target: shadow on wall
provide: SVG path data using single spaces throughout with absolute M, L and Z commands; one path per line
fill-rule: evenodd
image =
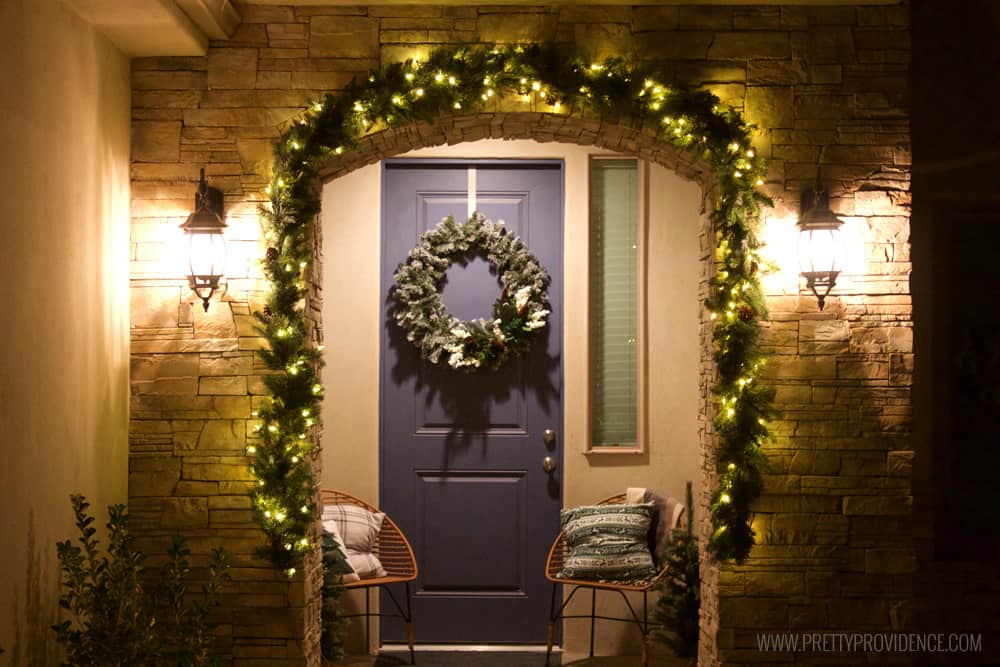
M 11 649 L 11 665 L 40 666 L 53 664 L 57 658 L 54 636 L 50 627 L 58 621 L 55 604 L 49 604 L 56 596 L 49 570 L 51 559 L 44 558 L 37 545 L 34 511 L 29 509 L 27 539 L 27 567 L 22 586 L 15 582 L 13 605 L 15 612 L 15 642 Z M 22 618 L 26 624 L 22 628 Z

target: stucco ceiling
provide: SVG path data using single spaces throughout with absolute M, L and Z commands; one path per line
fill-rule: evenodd
M 63 0 L 66 4 L 102 32 L 125 54 L 132 57 L 201 55 L 205 53 L 210 39 L 225 39 L 233 34 L 240 21 L 239 4 L 305 5 L 467 5 L 486 4 L 527 5 L 550 4 L 540 0 L 485 0 L 481 3 L 458 0 L 244 0 L 237 2 L 231 0 Z M 571 5 L 769 5 L 789 4 L 796 5 L 882 5 L 899 4 L 902 0 L 564 0 L 558 4 Z
M 544 5 L 549 4 L 572 5 L 715 5 L 806 5 L 825 6 L 848 5 L 898 5 L 903 0 L 564 0 L 557 2 L 547 2 L 543 0 L 484 0 L 480 2 L 470 2 L 466 0 L 241 0 L 247 4 L 307 6 L 368 5 L 464 5 L 468 6 L 481 5 Z
M 239 24 L 240 18 L 237 10 L 230 0 L 64 0 L 65 4 L 103 33 L 125 54 L 134 57 L 166 55 L 200 55 L 205 53 L 209 39 L 224 39 L 231 35 Z

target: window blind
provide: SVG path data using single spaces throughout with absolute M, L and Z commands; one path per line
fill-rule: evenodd
M 636 160 L 599 159 L 591 161 L 590 186 L 590 262 L 589 291 L 591 434 L 591 447 L 634 446 L 638 438 L 637 325 L 638 195 L 638 170 Z

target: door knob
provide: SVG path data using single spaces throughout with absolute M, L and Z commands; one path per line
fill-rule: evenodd
M 552 473 L 556 467 L 556 463 L 554 459 L 550 456 L 546 456 L 542 462 L 542 466 L 543 470 L 547 473 Z
M 556 436 L 554 430 L 550 429 L 545 429 L 543 432 L 543 441 L 546 445 L 550 445 L 554 443 Z

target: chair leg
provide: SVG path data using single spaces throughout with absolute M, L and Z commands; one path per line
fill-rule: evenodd
M 367 655 L 371 655 L 370 633 L 370 588 L 364 588 L 365 596 L 365 652 Z
M 552 588 L 549 619 L 547 634 L 547 643 L 546 650 L 545 667 L 549 666 L 551 654 L 554 642 L 554 629 L 556 613 L 557 584 L 553 583 Z
M 643 590 L 643 614 L 642 637 L 641 647 L 642 667 L 648 667 L 649 640 L 649 634 L 647 592 Z
M 594 657 L 595 630 L 596 612 L 596 588 L 592 588 L 591 622 L 590 633 L 589 657 Z
M 413 628 L 411 602 L 410 589 L 409 582 L 405 582 L 405 589 L 407 610 L 406 619 L 408 644 L 410 652 L 411 664 L 415 664 L 414 635 Z

